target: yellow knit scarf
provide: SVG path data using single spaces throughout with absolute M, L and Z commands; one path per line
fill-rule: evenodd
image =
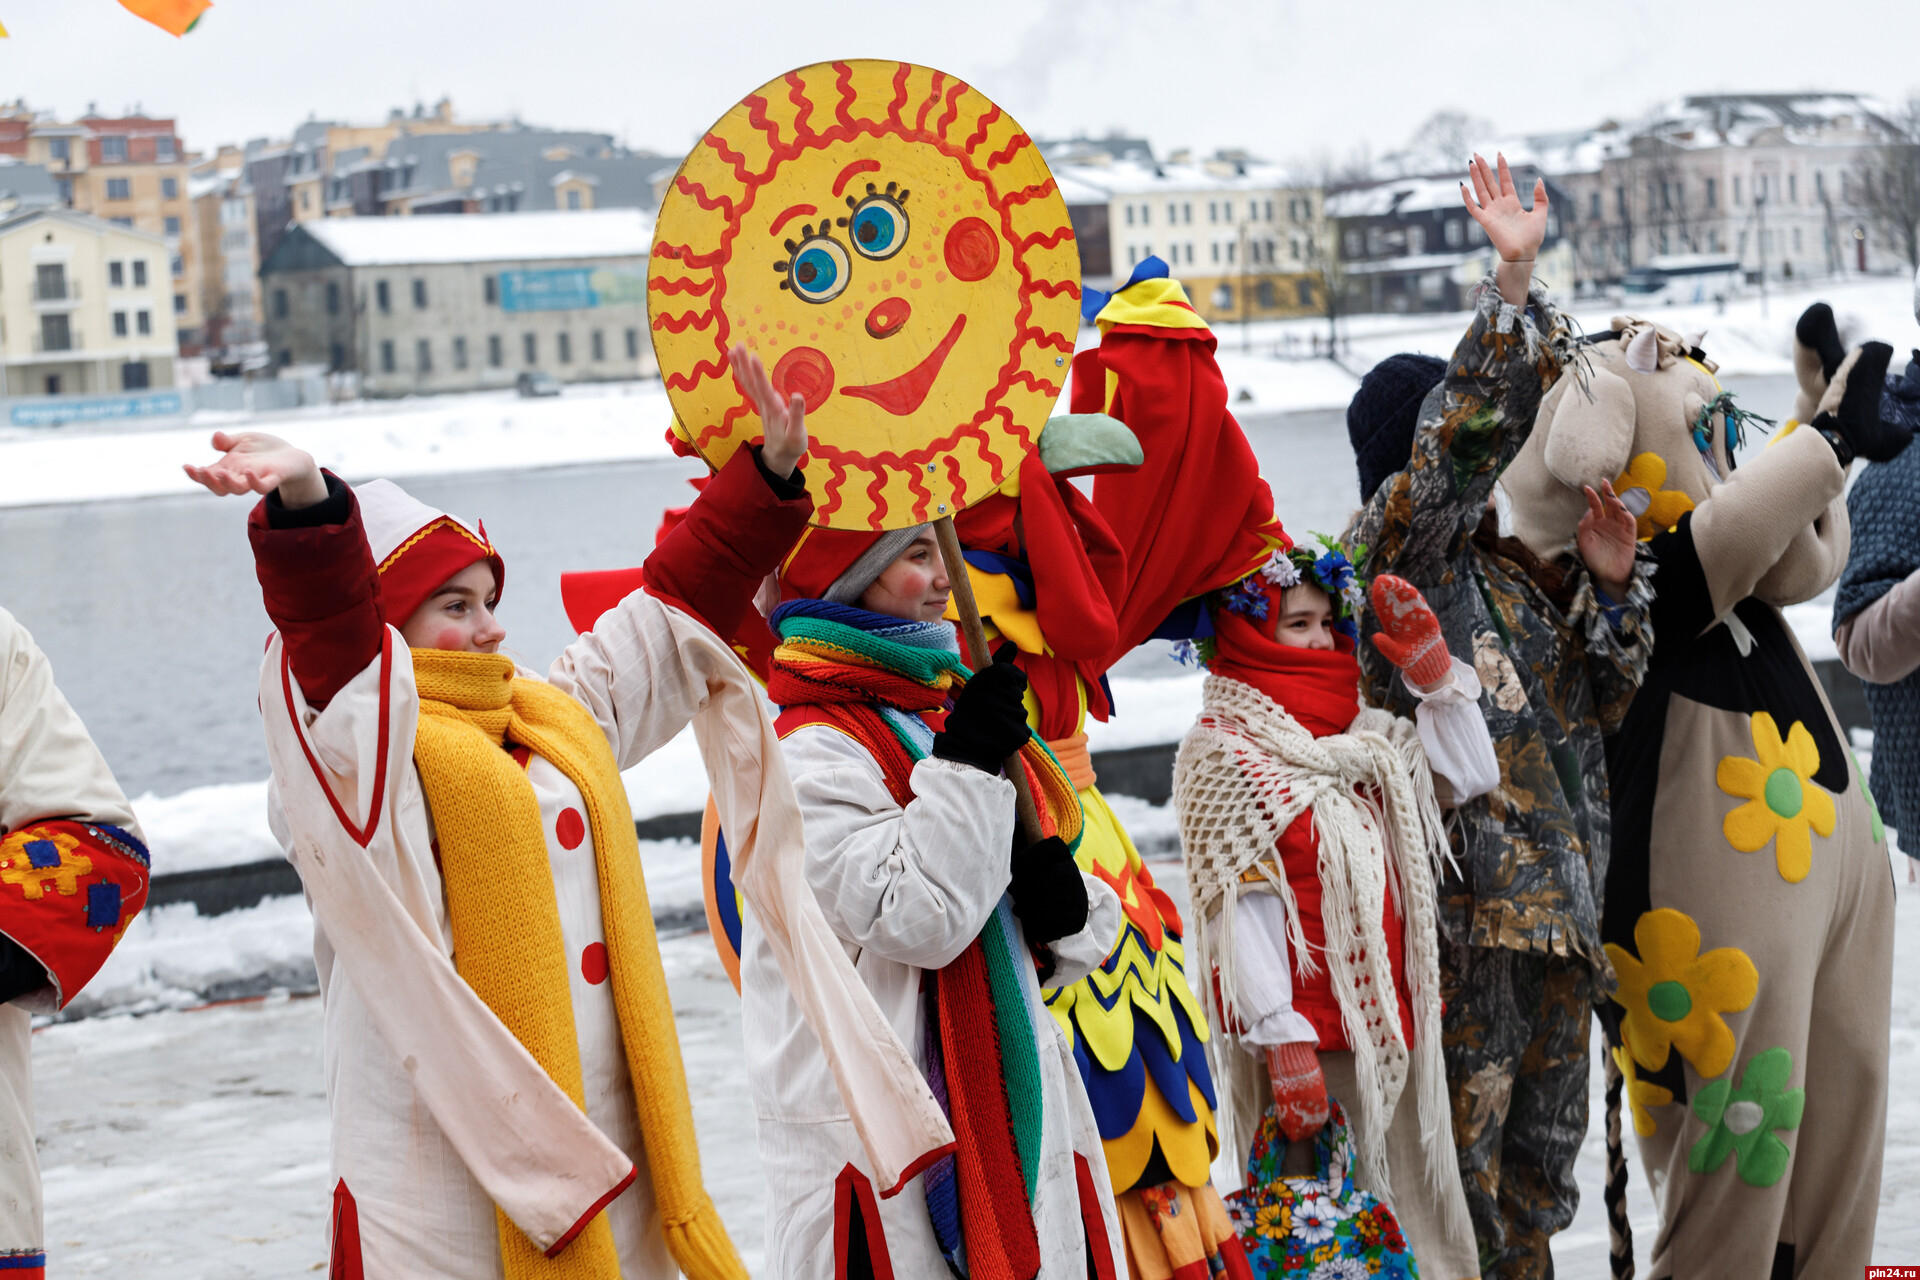
M 573 1101 L 584 1109 L 583 1079 L 570 997 L 569 974 L 543 824 L 527 774 L 501 746 L 507 742 L 530 748 L 572 780 L 584 798 L 597 869 L 610 975 L 641 1131 L 669 1252 L 691 1280 L 746 1280 L 747 1273 L 702 1182 L 685 1074 L 624 786 L 605 736 L 585 709 L 563 692 L 538 680 L 518 679 L 507 656 L 412 649 L 412 661 L 421 705 L 414 758 L 433 817 L 459 973 Z M 620 1272 L 612 1229 L 602 1213 L 557 1257 L 550 1260 L 497 1209 L 506 1280 L 618 1280 Z

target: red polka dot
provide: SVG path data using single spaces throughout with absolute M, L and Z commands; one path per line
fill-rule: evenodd
M 582 816 L 576 808 L 568 807 L 559 816 L 556 822 L 555 834 L 562 847 L 568 850 L 573 850 L 581 844 L 585 836 L 585 825 Z
M 947 267 L 959 280 L 976 283 L 991 274 L 997 264 L 1001 242 L 990 226 L 980 218 L 970 217 L 959 222 L 947 233 L 944 244 L 944 256 Z
M 583 976 L 590 984 L 597 985 L 605 982 L 609 973 L 609 963 L 607 949 L 603 943 L 595 942 L 584 948 L 581 959 L 581 971 Z
M 769 378 L 775 390 L 785 398 L 797 393 L 802 396 L 808 413 L 818 412 L 826 404 L 835 384 L 835 371 L 829 358 L 819 350 L 809 347 L 796 347 L 781 357 Z

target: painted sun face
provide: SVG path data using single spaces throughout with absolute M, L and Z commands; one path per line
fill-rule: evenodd
M 656 353 L 676 415 L 705 459 L 716 467 L 762 435 L 760 420 L 727 366 L 727 348 L 743 341 L 765 361 L 776 390 L 805 397 L 817 526 L 892 529 L 951 515 L 1007 481 L 1037 438 L 1066 380 L 1078 324 L 1078 257 L 1066 208 L 1041 157 L 1017 124 L 966 83 L 913 63 L 861 60 L 804 67 L 762 87 L 722 117 L 684 162 L 661 206 L 649 276 L 649 313 Z

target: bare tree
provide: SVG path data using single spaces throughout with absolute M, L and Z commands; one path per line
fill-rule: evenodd
M 1857 174 L 1857 204 L 1877 234 L 1896 245 L 1910 267 L 1920 271 L 1920 97 L 1913 97 L 1899 110 L 1884 118 L 1886 139 L 1870 151 Z
M 1409 140 L 1409 150 L 1424 157 L 1431 157 L 1441 170 L 1452 171 L 1465 167 L 1475 142 L 1486 139 L 1494 133 L 1494 126 L 1490 121 L 1453 109 L 1443 109 L 1432 114 L 1415 132 Z

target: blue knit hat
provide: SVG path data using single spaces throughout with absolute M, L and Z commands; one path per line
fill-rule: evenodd
M 1408 465 L 1421 405 L 1428 393 L 1443 380 L 1446 361 L 1414 353 L 1400 353 L 1380 362 L 1365 375 L 1347 409 L 1347 422 L 1359 476 L 1361 501 L 1368 501 L 1381 483 Z

